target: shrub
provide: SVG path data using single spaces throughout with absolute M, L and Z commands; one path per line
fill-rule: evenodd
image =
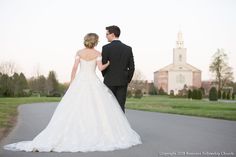
M 217 101 L 218 100 L 218 96 L 217 91 L 215 87 L 212 87 L 209 92 L 209 100 L 212 101 Z
M 57 91 L 53 92 L 49 93 L 51 94 L 45 95 L 48 97 L 61 97 L 61 93 Z
M 222 99 L 220 98 L 222 97 L 221 90 L 218 90 L 218 99 Z
M 202 98 L 202 90 L 200 89 L 197 90 L 197 95 L 196 99 L 197 99 L 201 100 Z
M 174 90 L 170 90 L 170 96 L 174 96 Z
M 202 86 L 201 88 L 199 88 L 201 92 L 202 96 L 202 97 L 206 95 L 205 90 Z
M 191 99 L 192 97 L 192 92 L 189 88 L 188 93 L 188 99 Z
M 133 97 L 132 96 L 132 93 L 130 89 L 129 91 L 128 89 L 126 97 L 129 98 Z
M 222 99 L 226 99 L 226 92 L 224 90 L 222 97 Z
M 230 98 L 230 92 L 227 92 L 227 93 L 226 97 L 228 101 Z
M 236 99 L 235 98 L 235 93 L 232 93 L 232 100 Z
M 192 99 L 197 99 L 197 95 L 198 93 L 197 89 L 193 89 L 192 95 Z
M 163 88 L 161 86 L 158 92 L 159 95 L 166 95 L 166 94 Z
M 148 93 L 150 95 L 157 95 L 157 90 L 154 85 L 155 84 L 151 83 Z
M 135 90 L 135 93 L 134 98 L 142 98 L 143 95 L 141 90 L 140 89 L 136 89 L 138 90 Z
M 202 98 L 202 90 L 200 89 L 194 89 L 192 93 L 192 99 L 196 99 L 201 100 Z

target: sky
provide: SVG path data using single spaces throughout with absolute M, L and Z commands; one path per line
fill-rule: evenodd
M 145 79 L 152 81 L 154 76 L 153 73 L 159 69 L 173 62 L 173 50 L 176 46 L 177 34 L 180 29 L 182 31 L 184 40 L 184 47 L 187 48 L 187 62 L 202 71 L 202 80 L 208 80 L 214 78 L 209 71 L 209 65 L 212 61 L 212 57 L 218 48 L 223 48 L 227 54 L 229 59 L 229 66 L 233 67 L 234 77 L 236 81 L 236 1 L 234 0 L 128 0 L 121 0 L 117 1 L 107 0 L 92 0 L 88 1 L 84 0 L 0 0 L 0 62 L 10 61 L 16 64 L 18 72 L 23 72 L 27 78 L 41 74 L 46 76 L 50 70 L 56 71 L 57 77 L 60 82 L 69 82 L 72 68 L 76 51 L 83 48 L 83 37 L 88 33 L 93 32 L 98 34 L 100 38 L 99 43 L 96 49 L 101 51 L 102 46 L 108 43 L 105 37 L 105 26 L 116 25 L 121 28 L 121 33 L 120 40 L 124 43 L 131 46 L 133 50 L 136 69 L 142 72 Z M 101 73 L 97 71 L 100 78 Z

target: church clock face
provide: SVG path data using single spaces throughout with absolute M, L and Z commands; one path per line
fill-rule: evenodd
M 176 78 L 176 82 L 180 84 L 181 84 L 185 83 L 185 79 L 184 75 L 180 74 L 178 74 Z

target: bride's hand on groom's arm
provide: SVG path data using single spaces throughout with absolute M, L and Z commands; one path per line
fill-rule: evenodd
M 109 59 L 106 64 L 102 64 L 102 62 L 100 61 L 97 62 L 98 68 L 101 72 L 102 71 L 106 69 L 110 64 L 110 63 Z

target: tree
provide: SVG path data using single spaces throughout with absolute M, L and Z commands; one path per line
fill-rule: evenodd
M 210 72 L 212 72 L 215 76 L 216 80 L 218 84 L 218 90 L 220 90 L 228 83 L 233 80 L 233 74 L 232 69 L 228 64 L 228 59 L 227 55 L 224 51 L 223 49 L 217 49 L 217 52 L 213 55 L 213 59 L 212 62 L 209 67 Z
M 143 79 L 145 78 L 144 76 L 140 70 L 135 70 L 133 77 L 131 81 L 128 86 L 128 89 L 132 90 L 130 91 L 134 93 L 135 90 L 142 89 L 146 89 L 147 82 Z
M 196 99 L 201 100 L 202 98 L 202 91 L 199 87 L 199 89 L 194 89 L 192 95 L 192 99 Z
M 1 77 L 0 82 L 1 88 L 0 95 L 4 97 L 7 97 L 14 96 L 14 91 L 12 78 L 10 77 L 6 74 L 2 74 Z
M 130 89 L 129 91 L 128 89 L 126 97 L 129 98 L 133 97 L 132 96 L 132 93 Z
M 50 71 L 47 79 L 47 93 L 49 96 L 53 96 L 53 95 L 58 93 L 59 89 L 59 83 L 57 79 L 56 78 L 56 73 L 54 71 Z
M 46 96 L 47 94 L 47 82 L 48 84 L 47 80 L 44 75 L 41 75 L 35 78 L 35 77 L 30 78 L 28 82 L 29 86 L 29 87 L 33 93 L 38 95 L 39 96 Z
M 28 89 L 29 88 L 28 83 L 26 79 L 26 78 L 23 73 L 20 73 L 18 82 L 19 90 L 19 96 L 27 96 L 27 95 L 24 90 Z
M 235 93 L 232 93 L 232 100 L 236 99 L 235 98 Z
M 228 101 L 230 98 L 230 91 L 228 91 L 226 97 Z
M 201 92 L 202 96 L 205 96 L 205 89 L 202 87 L 199 88 L 199 89 Z
M 236 92 L 236 82 L 232 82 L 233 91 Z
M 158 92 L 159 95 L 166 95 L 166 94 L 163 88 L 161 86 Z
M 143 95 L 141 90 L 140 89 L 136 89 L 138 90 L 135 90 L 135 93 L 134 98 L 142 98 Z
M 222 93 L 221 95 L 221 90 L 219 88 L 218 93 L 218 99 L 221 99 L 222 95 L 221 97 Z
M 2 78 L 3 74 L 0 72 L 0 97 L 4 96 L 3 95 L 3 83 Z
M 236 90 L 236 82 L 231 81 L 228 85 L 228 86 L 233 88 L 233 90 L 232 90 L 235 94 Z
M 157 95 L 157 93 L 156 89 L 154 85 L 154 83 L 150 83 L 149 88 L 148 94 L 151 95 Z
M 190 88 L 188 91 L 188 99 L 191 99 L 192 97 L 192 92 Z
M 226 92 L 224 91 L 223 90 L 222 99 L 226 99 Z
M 12 82 L 14 86 L 13 93 L 14 91 L 14 96 L 19 96 L 20 91 L 19 80 L 19 75 L 16 73 L 14 73 L 12 77 Z
M 198 92 L 197 89 L 193 89 L 192 95 L 192 99 L 197 99 Z
M 0 71 L 0 97 L 2 97 L 2 85 L 1 81 L 2 77 L 2 73 Z
M 184 88 L 180 90 L 178 90 L 178 96 L 182 96 L 186 97 L 188 93 L 188 86 L 186 84 L 182 87 Z
M 145 80 L 145 76 L 144 75 L 141 71 L 137 69 L 138 70 L 135 70 L 132 80 Z
M 70 84 L 68 83 L 59 83 L 59 91 L 63 96 L 65 94 L 68 89 Z
M 211 87 L 210 91 L 209 92 L 209 100 L 212 101 L 217 101 L 218 99 L 216 87 Z
M 7 61 L 0 64 L 0 73 L 5 74 L 9 75 L 7 76 L 12 76 L 16 71 L 16 67 L 15 63 L 10 61 Z
M 42 75 L 40 75 L 37 79 L 37 84 L 38 90 L 41 96 L 45 96 L 47 94 L 46 90 L 47 92 L 46 87 L 47 83 L 47 79 Z
M 202 98 L 202 91 L 203 90 L 199 89 L 197 91 L 197 99 L 201 100 Z

